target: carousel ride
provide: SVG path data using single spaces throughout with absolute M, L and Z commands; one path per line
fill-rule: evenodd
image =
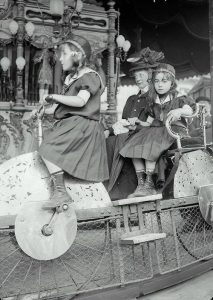
M 91 299 L 96 299 L 100 293 L 108 295 L 118 287 L 123 287 L 115 292 L 115 297 L 128 291 L 133 296 L 138 296 L 157 289 L 158 283 L 166 276 L 167 280 L 166 286 L 169 286 L 168 275 L 174 285 L 174 279 L 179 282 L 181 270 L 190 276 L 196 275 L 196 265 L 199 273 L 212 268 L 213 240 L 212 226 L 213 222 L 212 198 L 213 184 L 213 160 L 211 148 L 205 143 L 205 107 L 197 105 L 197 110 L 192 117 L 199 116 L 204 134 L 204 143 L 198 146 L 182 147 L 182 142 L 178 134 L 172 131 L 170 119 L 166 122 L 167 130 L 177 141 L 177 149 L 171 150 L 168 154 L 173 162 L 173 168 L 176 168 L 173 178 L 172 190 L 174 197 L 166 200 L 163 194 L 112 201 L 102 183 L 86 183 L 68 176 L 65 180 L 68 193 L 72 196 L 74 203 L 53 209 L 47 210 L 42 209 L 43 202 L 49 199 L 52 187 L 48 179 L 48 173 L 37 151 L 18 156 L 3 163 L 0 167 L 0 180 L 1 184 L 0 199 L 0 289 L 2 299 L 32 297 L 36 299 L 65 297 L 69 295 L 69 299 L 77 295 L 83 299 L 92 293 Z M 39 117 L 37 130 L 39 142 L 41 139 L 42 125 Z M 137 283 L 141 287 L 136 289 L 131 286 Z M 178 167 L 175 166 L 178 152 Z M 188 278 L 183 276 L 181 280 Z
M 0 167 L 0 299 L 30 299 L 71 298 L 92 300 L 99 299 L 132 299 L 178 283 L 213 268 L 213 233 L 212 229 L 213 219 L 212 201 L 213 187 L 213 161 L 211 145 L 207 145 L 205 130 L 205 108 L 198 104 L 193 117 L 198 117 L 203 131 L 203 140 L 201 144 L 183 143 L 178 134 L 172 131 L 170 118 L 166 125 L 169 132 L 177 141 L 177 148 L 169 151 L 167 156 L 171 164 L 171 169 L 163 192 L 156 195 L 111 201 L 108 193 L 102 183 L 83 182 L 68 175 L 65 179 L 65 185 L 74 202 L 51 210 L 42 209 L 44 202 L 48 200 L 53 188 L 50 182 L 48 173 L 37 151 L 17 155 L 4 161 Z M 116 15 L 111 1 L 108 17 L 101 11 L 99 21 L 97 15 L 94 19 L 91 39 L 97 42 L 94 29 L 104 36 L 101 40 L 101 47 L 105 49 L 109 30 L 109 45 L 110 55 L 108 92 L 111 112 L 116 105 L 111 101 L 114 96 L 114 58 L 114 28 L 107 28 L 113 25 Z M 25 7 L 26 17 L 36 19 L 41 12 L 33 6 L 33 1 L 28 1 L 29 6 Z M 42 121 L 38 117 L 35 128 L 39 144 L 42 137 Z M 36 35 L 44 27 L 38 27 L 37 32 L 30 39 L 33 46 L 39 47 L 39 39 L 35 40 Z M 20 109 L 22 93 L 18 90 L 16 105 Z M 82 24 L 91 24 L 87 17 L 91 9 L 85 13 Z M 24 1 L 18 1 L 19 8 L 18 13 L 22 11 Z M 25 22 L 24 16 L 19 15 L 19 23 Z M 45 7 L 44 11 L 48 26 L 48 11 Z M 18 83 L 22 73 L 18 72 Z M 42 32 L 38 38 L 44 37 Z

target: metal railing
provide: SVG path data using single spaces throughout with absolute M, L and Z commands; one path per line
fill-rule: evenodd
M 74 295 L 84 292 L 104 289 L 108 287 L 123 286 L 130 283 L 147 280 L 154 276 L 180 270 L 185 267 L 211 257 L 213 253 L 213 228 L 203 220 L 196 202 L 195 198 L 190 198 L 184 202 L 179 201 L 171 202 L 165 200 L 158 203 L 142 203 L 125 206 L 110 213 L 106 211 L 105 216 L 102 211 L 102 217 L 91 218 L 83 220 L 78 213 L 78 230 L 76 239 L 70 249 L 62 256 L 57 259 L 49 261 L 37 261 L 24 254 L 17 244 L 14 233 L 12 229 L 1 229 L 0 234 L 0 294 L 1 298 L 14 297 L 30 294 L 36 294 L 39 299 L 57 297 L 67 295 Z M 121 245 L 120 238 L 126 231 L 136 233 L 139 229 L 145 232 L 166 232 L 166 238 L 156 242 L 155 246 L 148 243 L 133 245 Z

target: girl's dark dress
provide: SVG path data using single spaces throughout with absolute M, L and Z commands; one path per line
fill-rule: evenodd
M 175 142 L 174 138 L 170 136 L 165 126 L 165 122 L 167 117 L 168 112 L 174 109 L 181 108 L 186 104 L 193 106 L 194 104 L 192 98 L 182 97 L 174 98 L 170 101 L 165 102 L 164 104 L 154 103 L 151 113 L 154 119 L 153 123 L 150 127 L 146 127 L 141 130 L 132 137 L 121 150 L 120 153 L 123 157 L 136 158 L 141 158 L 152 161 L 157 161 L 164 152 L 169 149 L 171 145 Z M 183 137 L 187 137 L 188 133 L 186 119 L 182 118 L 172 124 L 172 130 L 179 133 Z
M 125 198 L 134 191 L 137 185 L 137 179 L 134 167 L 131 159 L 124 159 L 119 153 L 127 141 L 137 132 L 143 127 L 139 124 L 136 129 L 136 130 L 114 136 L 110 136 L 106 139 L 108 162 L 110 173 L 110 177 L 109 182 L 105 183 L 112 200 L 117 199 Z M 146 121 L 148 114 L 146 109 L 147 105 L 150 101 L 149 97 L 148 92 L 142 95 L 140 93 L 129 97 L 124 107 L 122 115 L 122 119 L 126 119 L 134 117 L 138 118 L 142 121 Z
M 69 86 L 65 88 L 64 95 L 68 95 L 73 96 L 77 95 L 80 90 L 87 90 L 90 94 L 90 98 L 84 107 L 75 107 L 67 106 L 63 104 L 59 104 L 54 115 L 58 121 L 54 124 L 52 128 L 46 131 L 44 138 L 39 150 L 40 155 L 74 177 L 77 178 L 94 182 L 100 182 L 108 179 L 108 169 L 106 149 L 105 138 L 103 128 L 99 122 L 100 112 L 100 96 L 101 84 L 100 79 L 97 73 L 91 71 L 78 78 Z

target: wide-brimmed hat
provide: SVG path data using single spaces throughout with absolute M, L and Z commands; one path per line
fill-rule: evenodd
M 175 70 L 173 66 L 169 64 L 164 63 L 160 63 L 154 71 L 155 72 L 166 72 L 173 76 L 175 79 Z
M 156 68 L 161 60 L 164 59 L 164 54 L 161 52 L 159 52 L 152 50 L 148 47 L 145 48 L 141 50 L 142 51 L 137 52 L 138 57 L 136 62 L 132 63 L 132 67 L 130 68 L 130 72 L 133 73 L 137 71 L 143 70 L 145 69 Z
M 88 40 L 81 36 L 72 34 L 72 35 L 65 39 L 64 39 L 62 43 L 69 43 L 73 45 L 80 50 L 83 54 L 85 56 L 89 59 L 91 55 L 91 47 L 89 42 L 88 41 Z

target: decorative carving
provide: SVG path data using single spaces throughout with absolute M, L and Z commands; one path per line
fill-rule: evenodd
M 102 113 L 101 112 L 101 116 L 100 120 L 104 127 L 106 129 L 110 128 L 117 120 L 117 115 L 116 110 L 114 113 L 110 113 L 106 111 Z
M 108 110 L 112 111 L 116 110 L 116 94 L 115 79 L 115 75 L 114 71 L 115 67 L 115 38 L 116 32 L 115 25 L 115 21 L 117 17 L 117 13 L 115 9 L 114 8 L 115 2 L 113 1 L 109 1 L 108 3 L 109 7 L 110 7 L 108 11 L 109 23 L 109 29 L 108 42 L 109 46 L 108 49 L 108 77 L 108 86 L 107 93 L 108 93 L 107 97 L 109 105 Z
M 9 1 L 7 0 L 0 0 L 0 19 L 4 19 L 8 18 L 11 14 L 11 3 L 9 6 Z
M 10 113 L 10 124 L 8 124 L 8 127 L 11 132 L 14 139 L 15 147 L 21 150 L 23 149 L 24 139 L 22 124 L 23 113 Z
M 95 0 L 86 0 L 85 3 L 88 4 L 98 6 L 103 6 L 103 2 L 101 1 L 99 2 Z
M 74 24 L 77 23 L 86 24 L 84 25 L 92 26 L 97 25 L 95 26 L 104 27 L 104 29 L 107 25 L 107 24 L 106 20 L 102 19 L 97 20 L 97 19 L 90 18 L 86 18 L 74 16 L 72 19 L 72 20 Z
M 0 163 L 1 163 L 6 160 L 10 158 L 10 157 L 7 152 L 9 147 L 10 142 L 10 138 L 7 132 L 1 127 L 7 126 L 7 120 L 5 120 L 3 116 L 0 116 Z
M 42 15 L 40 11 L 41 10 L 34 9 L 36 10 L 32 9 L 29 9 L 28 11 L 27 9 L 26 16 L 27 17 L 31 19 L 46 20 L 51 20 L 53 22 L 52 16 L 49 12 L 43 11 L 42 10 Z

